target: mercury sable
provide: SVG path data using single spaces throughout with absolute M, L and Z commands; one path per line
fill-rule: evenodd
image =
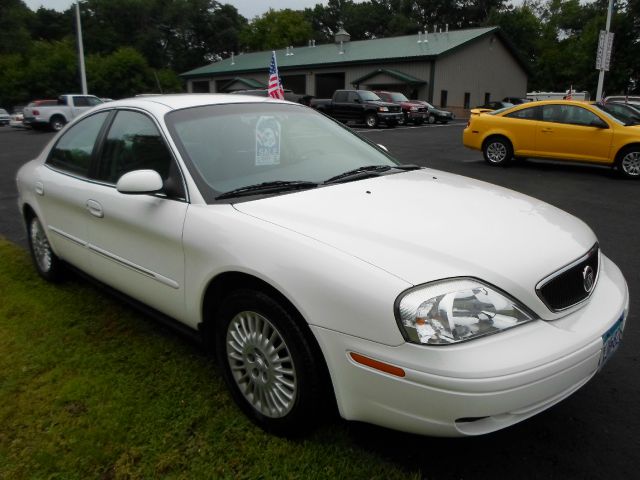
M 461 436 L 492 432 L 537 414 L 575 392 L 597 373 L 620 343 L 628 308 L 628 290 L 621 272 L 601 251 L 594 233 L 579 219 L 536 199 L 465 177 L 396 162 L 383 148 L 363 140 L 349 129 L 304 106 L 264 98 L 217 95 L 180 95 L 136 98 L 102 104 L 65 127 L 37 157 L 18 172 L 19 206 L 26 225 L 36 271 L 47 280 L 57 280 L 70 265 L 200 338 L 214 350 L 234 400 L 255 423 L 278 434 L 296 434 L 318 422 L 329 405 L 336 405 L 342 417 L 426 435 Z

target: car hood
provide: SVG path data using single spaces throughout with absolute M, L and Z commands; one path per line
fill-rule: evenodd
M 595 234 L 580 220 L 546 203 L 507 189 L 464 177 L 433 170 L 425 169 L 400 173 L 236 204 L 235 208 L 241 212 L 294 231 L 334 247 L 375 266 L 414 285 L 445 278 L 463 276 L 476 277 L 499 287 L 525 302 L 542 316 L 553 317 L 535 294 L 535 286 L 540 280 L 586 253 L 596 242 Z
M 367 103 L 372 104 L 380 106 L 393 107 L 399 106 L 398 104 L 384 101 L 380 100 L 369 100 L 364 103 Z

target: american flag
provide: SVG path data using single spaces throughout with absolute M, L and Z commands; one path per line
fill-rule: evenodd
M 280 79 L 278 73 L 275 51 L 272 51 L 272 56 L 269 71 L 268 91 L 268 95 L 273 98 L 280 99 L 284 99 L 284 93 Z

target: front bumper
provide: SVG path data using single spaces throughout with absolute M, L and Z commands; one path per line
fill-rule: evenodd
M 407 432 L 439 436 L 469 436 L 492 432 L 526 419 L 548 408 L 570 395 L 582 386 L 598 371 L 603 344 L 602 335 L 622 316 L 626 317 L 629 301 L 626 283 L 618 268 L 603 255 L 600 278 L 589 302 L 582 308 L 558 320 L 550 322 L 538 320 L 492 336 L 451 346 L 429 347 L 405 343 L 395 348 L 318 327 L 312 327 L 326 357 L 341 415 L 346 419 L 363 421 Z M 351 351 L 397 367 L 405 371 L 405 377 L 400 377 L 357 363 L 350 356 Z
M 377 114 L 380 121 L 388 123 L 399 122 L 403 119 L 403 114 L 401 113 L 389 112 L 378 112 Z
M 408 111 L 407 113 L 406 111 L 407 119 L 411 121 L 416 120 L 427 120 L 428 116 L 428 112 L 412 111 Z

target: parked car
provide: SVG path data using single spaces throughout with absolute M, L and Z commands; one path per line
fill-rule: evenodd
M 492 101 L 476 107 L 473 108 L 476 109 L 481 109 L 485 111 L 490 111 L 499 110 L 505 108 L 512 107 L 514 104 L 510 102 L 502 101 Z
M 617 96 L 607 96 L 604 100 L 605 103 L 614 102 L 619 102 L 631 104 L 636 106 L 640 105 L 640 96 L 625 96 L 619 95 Z
M 23 124 L 23 106 L 18 106 L 20 107 L 14 107 L 10 116 L 10 121 L 9 125 L 16 128 L 25 126 Z
M 514 105 L 518 105 L 524 103 L 532 101 L 533 100 L 529 98 L 513 97 L 506 97 L 501 101 L 505 102 L 510 103 Z
M 612 101 L 610 102 L 600 102 L 594 103 L 598 108 L 608 113 L 624 123 L 628 125 L 640 125 L 640 105 L 634 108 L 633 104 Z
M 312 99 L 310 106 L 344 123 L 351 121 L 359 123 L 363 123 L 370 128 L 375 128 L 381 123 L 385 124 L 389 127 L 394 127 L 404 119 L 400 106 L 392 103 L 382 101 L 376 94 L 371 91 L 363 90 L 336 90 L 331 99 Z
M 426 106 L 422 104 L 410 100 L 403 94 L 399 92 L 377 91 L 377 90 L 373 92 L 380 97 L 383 101 L 396 104 L 400 106 L 404 117 L 402 122 L 406 123 L 410 122 L 419 125 L 425 122 L 430 117 Z
M 451 112 L 434 106 L 428 102 L 421 100 L 412 100 L 412 102 L 416 104 L 423 105 L 427 108 L 428 112 L 428 122 L 431 124 L 438 122 L 445 124 L 454 119 L 455 115 Z
M 640 129 L 606 113 L 598 106 L 579 101 L 558 100 L 533 102 L 516 106 L 508 109 L 472 116 L 463 134 L 463 142 L 466 147 L 483 151 L 485 160 L 492 165 L 505 165 L 514 157 L 534 157 L 594 163 L 613 166 L 624 176 L 631 178 L 640 178 Z
M 309 106 L 313 96 L 305 94 L 298 94 L 289 89 L 284 89 L 284 98 L 285 100 L 303 104 L 304 105 Z M 229 93 L 234 94 L 249 95 L 253 96 L 268 97 L 268 89 L 254 89 L 238 90 Z
M 58 97 L 55 105 L 48 104 L 50 102 L 37 101 L 35 106 L 28 105 L 24 110 L 24 124 L 34 128 L 43 127 L 47 127 L 54 131 L 59 131 L 72 119 L 88 110 L 94 106 L 103 103 L 98 97 L 87 95 L 80 95 L 69 94 Z
M 5 126 L 9 125 L 11 118 L 8 112 L 4 109 L 0 108 L 0 126 Z
M 312 109 L 287 102 L 230 95 L 175 95 L 122 100 L 99 105 L 59 133 L 36 159 L 24 165 L 17 174 L 19 208 L 27 227 L 29 247 L 38 273 L 47 280 L 58 280 L 67 263 L 124 294 L 153 314 L 214 347 L 222 374 L 240 408 L 258 425 L 281 434 L 299 433 L 319 422 L 326 407 L 336 404 L 342 417 L 424 435 L 471 436 L 495 431 L 533 416 L 572 394 L 600 371 L 619 344 L 630 304 L 626 283 L 619 269 L 601 252 L 595 235 L 582 221 L 546 203 L 500 187 L 453 174 L 398 163 L 382 149 Z

